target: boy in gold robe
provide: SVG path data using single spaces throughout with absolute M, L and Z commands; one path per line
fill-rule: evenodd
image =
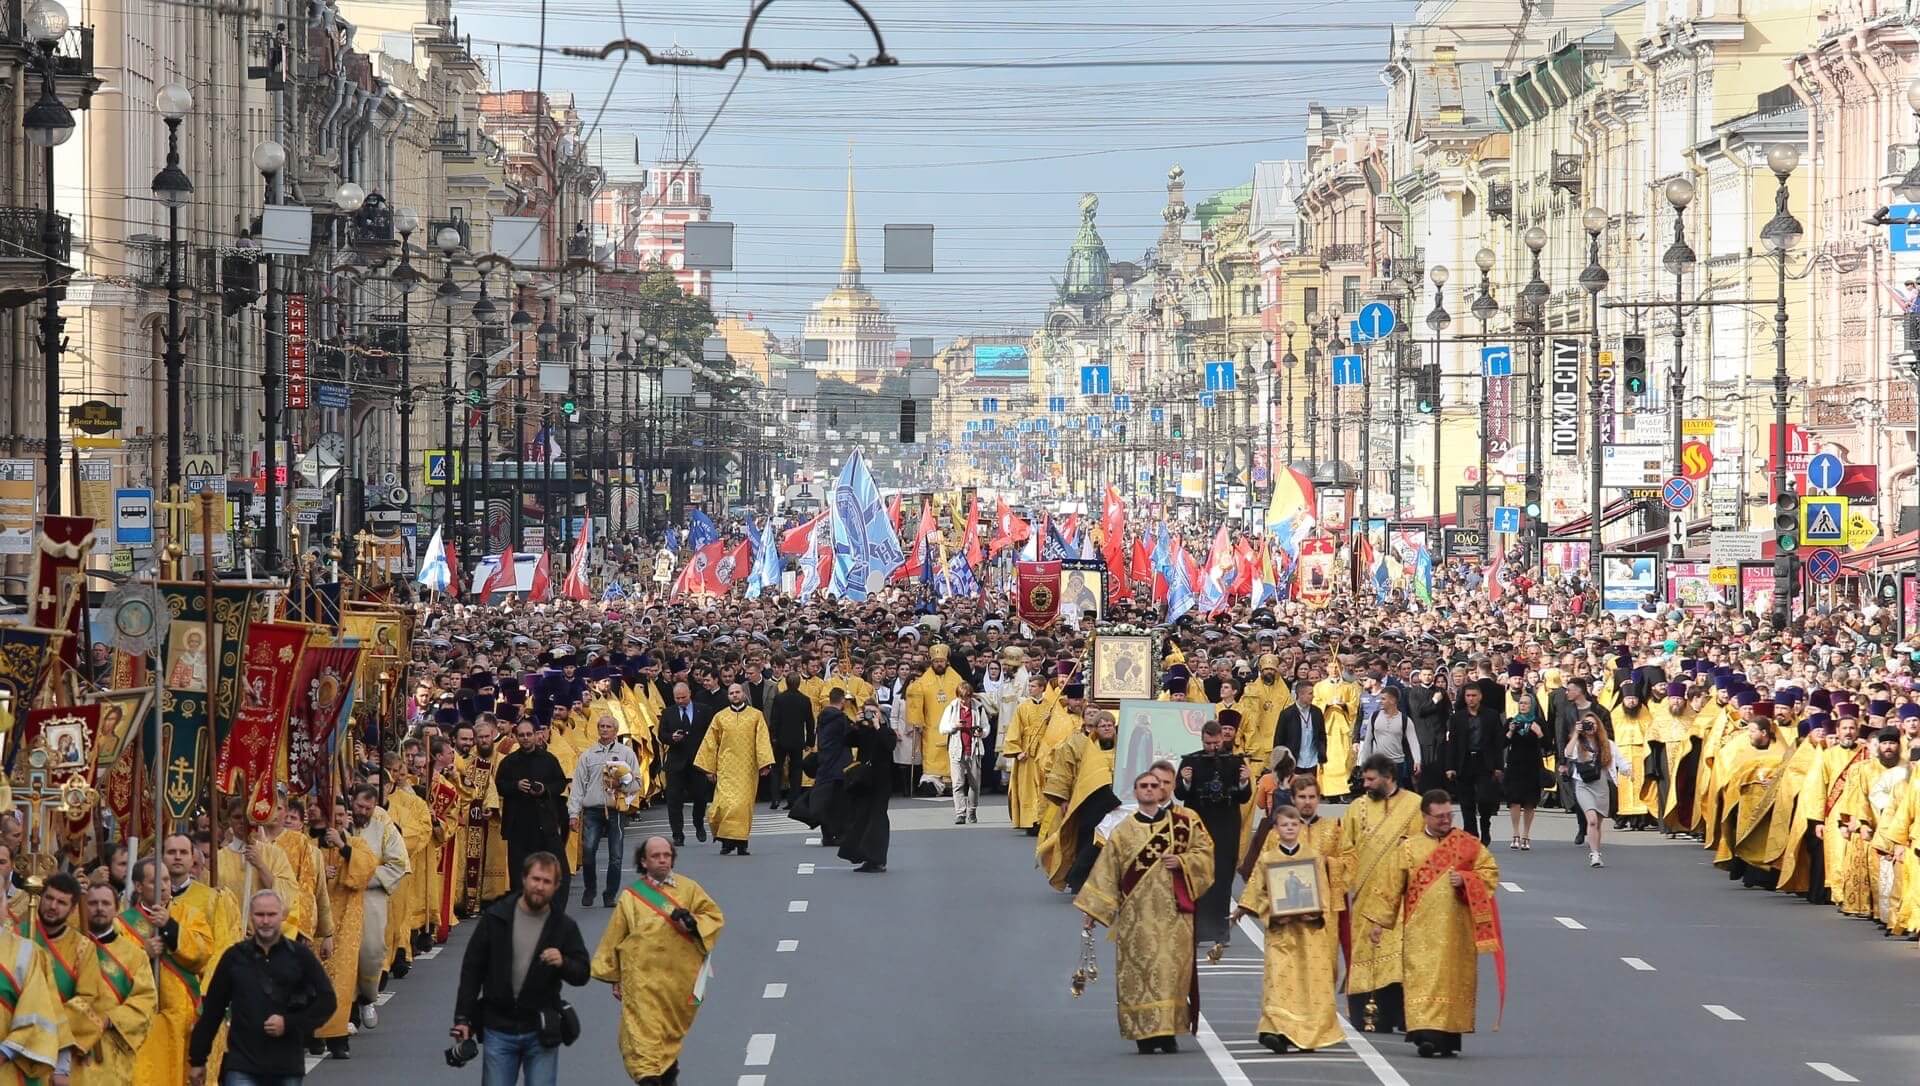
M 1343 1037 L 1336 1010 L 1336 984 L 1340 950 L 1338 930 L 1339 907 L 1335 896 L 1331 858 L 1321 853 L 1307 835 L 1300 810 L 1284 804 L 1271 813 L 1274 827 L 1240 898 L 1238 916 L 1251 916 L 1265 930 L 1262 1011 L 1257 1028 L 1259 1044 L 1277 1053 L 1318 1049 L 1340 1043 Z M 1310 863 L 1316 882 L 1314 908 L 1274 914 L 1268 868 L 1285 864 L 1293 877 L 1303 877 L 1297 863 Z

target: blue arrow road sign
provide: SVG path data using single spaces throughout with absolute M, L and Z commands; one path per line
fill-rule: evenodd
M 1114 411 L 1121 413 L 1128 413 L 1131 409 L 1131 399 L 1130 395 L 1121 394 L 1114 397 L 1113 404 Z
M 1335 387 L 1358 386 L 1364 384 L 1364 357 L 1356 353 L 1349 355 L 1335 355 L 1332 359 L 1332 383 Z
M 1809 460 L 1806 472 L 1808 483 L 1817 490 L 1830 491 L 1838 486 L 1844 474 L 1845 466 L 1838 456 L 1830 452 L 1823 452 L 1814 456 Z
M 1354 323 L 1356 333 L 1355 343 L 1365 343 L 1386 338 L 1396 329 L 1397 322 L 1393 309 L 1385 303 L 1376 301 L 1369 303 L 1361 309 Z
M 1894 252 L 1920 252 L 1920 204 L 1895 204 L 1887 208 L 1886 216 L 1888 221 L 1889 249 Z
M 1808 576 L 1817 583 L 1824 584 L 1831 583 L 1839 577 L 1841 570 L 1839 554 L 1831 548 L 1820 548 L 1810 552 L 1807 556 L 1806 561 Z
M 1064 412 L 1065 406 L 1065 398 L 1061 396 L 1049 397 L 1048 404 L 1048 411 L 1056 413 Z
M 1198 401 L 1200 407 L 1211 409 L 1215 407 L 1217 402 L 1217 396 L 1215 392 L 1211 391 L 1204 391 L 1199 394 Z
M 1081 395 L 1102 395 L 1109 394 L 1111 389 L 1110 374 L 1110 367 L 1106 365 L 1092 364 L 1081 367 Z
M 1510 347 L 1503 345 L 1492 345 L 1481 348 L 1481 357 L 1483 365 L 1483 372 L 1486 377 L 1511 377 L 1513 370 L 1512 352 Z
M 1520 508 L 1515 506 L 1499 506 L 1492 509 L 1492 527 L 1495 532 L 1510 534 L 1517 534 L 1520 530 Z
M 1151 422 L 1155 424 L 1161 424 L 1165 422 L 1165 409 L 1160 407 L 1152 407 L 1149 413 Z
M 1237 387 L 1237 377 L 1234 363 L 1230 361 L 1210 361 L 1205 364 L 1205 388 L 1214 391 L 1234 391 Z

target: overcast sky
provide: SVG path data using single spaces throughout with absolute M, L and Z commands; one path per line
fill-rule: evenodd
M 795 335 L 808 308 L 838 277 L 847 143 L 852 142 L 866 278 L 907 336 L 1030 329 L 1045 309 L 1077 228 L 1080 193 L 1099 193 L 1101 231 L 1114 260 L 1138 259 L 1160 231 L 1166 171 L 1175 162 L 1186 168 L 1189 203 L 1250 179 L 1253 161 L 1299 156 L 1306 105 L 1379 102 L 1389 22 L 1411 10 L 1406 0 L 1191 0 L 1181 3 L 1128 0 L 873 0 L 868 7 L 901 69 L 771 75 L 753 66 L 720 109 L 739 69 L 683 71 L 679 81 L 691 139 L 714 121 L 696 156 L 718 220 L 736 222 L 736 271 L 716 276 L 715 306 Z M 522 0 L 456 0 L 455 12 L 500 87 L 573 92 L 594 133 L 596 152 L 613 177 L 633 175 L 635 144 L 648 163 L 662 152 L 674 77 L 669 69 L 547 55 L 537 70 L 540 10 Z M 619 36 L 712 57 L 739 42 L 749 0 L 549 0 L 544 22 L 547 47 L 599 45 Z M 844 0 L 778 0 L 763 16 L 753 43 L 778 59 L 872 57 L 872 39 Z M 886 222 L 935 224 L 938 271 L 931 275 L 881 275 L 880 226 Z M 1072 67 L 906 67 L 1005 63 Z

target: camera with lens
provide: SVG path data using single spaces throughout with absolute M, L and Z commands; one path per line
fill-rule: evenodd
M 446 1050 L 444 1055 L 448 1066 L 454 1068 L 461 1068 L 475 1059 L 480 1053 L 480 1041 L 475 1037 L 469 1035 L 466 1039 L 457 1041 Z

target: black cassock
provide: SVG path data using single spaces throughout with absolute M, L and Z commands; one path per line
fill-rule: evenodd
M 1196 901 L 1195 936 L 1199 943 L 1228 942 L 1231 928 L 1228 919 L 1234 888 L 1232 875 L 1238 865 L 1242 807 L 1251 796 L 1251 783 L 1241 783 L 1240 771 L 1246 764 L 1244 758 L 1229 751 L 1212 756 L 1203 751 L 1187 755 L 1182 759 L 1174 796 L 1199 816 L 1213 839 L 1216 876 L 1211 887 Z
M 495 784 L 502 801 L 501 832 L 507 843 L 510 890 L 519 891 L 521 867 L 526 857 L 536 852 L 550 852 L 561 859 L 563 886 L 571 875 L 565 868 L 567 777 L 557 758 L 544 748 L 536 750 L 522 748 L 507 755 L 500 761 Z M 522 792 L 518 786 L 526 781 L 532 791 Z
M 838 857 L 851 862 L 883 866 L 887 863 L 890 835 L 888 808 L 896 736 L 890 727 L 858 725 L 846 730 L 846 743 L 853 750 L 856 764 L 845 771 L 845 817 L 841 827 Z

